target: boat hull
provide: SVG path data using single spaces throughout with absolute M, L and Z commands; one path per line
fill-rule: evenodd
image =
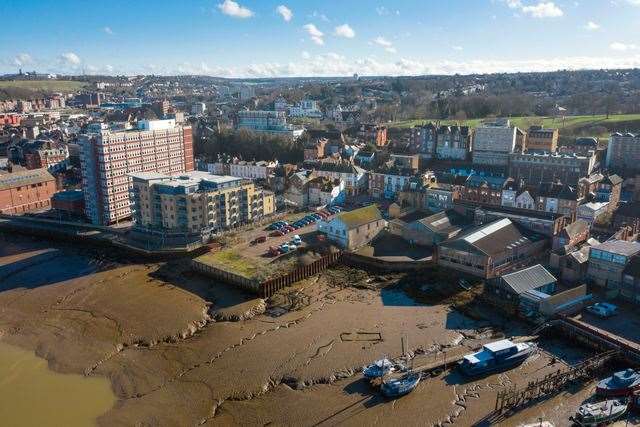
M 484 366 L 471 366 L 463 364 L 459 365 L 461 372 L 467 376 L 472 377 L 479 376 L 502 371 L 510 369 L 521 364 L 531 356 L 535 352 L 535 348 L 531 348 L 511 356 L 505 359 L 500 360 Z
M 405 380 L 402 384 L 398 385 L 397 383 L 383 383 L 381 387 L 381 391 L 384 396 L 388 398 L 396 398 L 401 397 L 413 391 L 417 386 L 420 380 L 420 375 L 417 375 L 409 380 Z
M 640 384 L 632 387 L 614 388 L 596 386 L 596 394 L 600 396 L 607 397 L 621 397 L 628 396 L 632 394 L 637 391 L 640 391 Z

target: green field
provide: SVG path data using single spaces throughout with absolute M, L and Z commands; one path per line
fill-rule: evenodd
M 85 82 L 61 80 L 9 80 L 5 81 L 0 81 L 0 90 L 26 90 L 36 92 L 48 93 L 57 92 L 61 92 L 65 93 L 74 92 L 83 88 L 89 84 Z
M 561 118 L 533 116 L 519 117 L 510 117 L 512 124 L 520 128 L 525 129 L 532 125 L 541 125 L 545 127 L 556 128 L 560 128 L 560 135 L 568 137 L 581 136 L 595 136 L 601 138 L 607 138 L 611 131 L 636 131 L 640 130 L 640 114 L 628 114 L 626 115 L 610 115 L 608 120 L 605 115 L 571 116 Z M 389 128 L 406 129 L 417 125 L 421 125 L 436 120 L 406 120 L 389 123 Z M 471 119 L 462 121 L 450 120 L 440 120 L 441 124 L 458 124 L 469 126 L 473 128 L 478 126 L 484 119 Z

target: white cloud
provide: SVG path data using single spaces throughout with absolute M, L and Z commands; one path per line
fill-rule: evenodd
M 237 18 L 251 18 L 254 14 L 251 10 L 247 8 L 242 6 L 238 3 L 232 0 L 226 0 L 222 3 L 218 4 L 218 8 L 223 14 Z
M 600 29 L 601 27 L 600 25 L 592 21 L 590 21 L 585 24 L 584 29 L 588 30 L 589 31 L 596 31 Z
M 335 27 L 335 35 L 341 37 L 350 38 L 354 38 L 356 33 L 355 32 L 349 25 L 345 23 L 345 24 Z
M 324 35 L 314 24 L 310 23 L 303 26 L 303 27 L 310 37 L 310 38 L 314 43 L 318 45 L 324 45 L 324 41 L 323 37 Z
M 388 8 L 387 10 L 384 6 L 380 6 L 375 8 L 377 14 L 381 16 L 388 15 L 389 13 Z
M 458 45 L 453 45 L 455 46 L 450 47 L 454 50 L 458 51 L 462 51 L 463 49 L 463 47 Z
M 311 57 L 310 53 L 307 51 L 302 51 L 301 55 L 303 59 L 310 59 Z
M 390 47 L 392 46 L 392 42 L 381 36 L 378 36 L 372 41 L 376 44 L 383 47 Z
M 289 22 L 293 17 L 293 12 L 287 6 L 283 5 L 279 5 L 276 9 L 277 13 L 280 14 L 284 21 Z
M 553 18 L 560 17 L 564 15 L 563 11 L 553 2 L 541 2 L 532 6 L 523 6 L 521 9 L 523 13 L 531 16 L 535 18 Z
M 104 32 L 109 35 L 113 35 L 114 33 L 112 29 L 108 26 L 105 26 L 103 29 Z
M 385 38 L 381 36 L 379 36 L 374 39 L 373 38 L 373 43 L 384 48 L 385 51 L 389 53 L 396 53 L 397 51 L 392 42 Z
M 73 52 L 67 52 L 60 55 L 60 59 L 63 65 L 74 67 L 80 64 L 81 60 L 79 56 Z
M 23 66 L 32 64 L 34 62 L 32 56 L 27 53 L 19 53 L 14 59 L 13 63 L 17 66 Z
M 624 51 L 635 50 L 639 47 L 633 44 L 627 44 L 620 42 L 615 42 L 610 44 L 610 49 L 617 51 Z
M 636 6 L 640 6 L 640 0 L 627 0 L 625 1 L 631 5 Z
M 506 4 L 509 8 L 530 16 L 534 18 L 553 18 L 562 17 L 565 13 L 554 2 L 548 1 L 550 2 L 541 1 L 536 4 L 530 5 L 526 5 L 520 0 L 499 0 Z

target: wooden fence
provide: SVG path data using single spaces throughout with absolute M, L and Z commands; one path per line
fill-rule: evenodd
M 259 284 L 259 293 L 262 298 L 268 298 L 270 297 L 279 290 L 294 283 L 319 273 L 325 270 L 331 266 L 339 262 L 343 256 L 343 252 L 336 252 L 325 256 L 307 265 L 297 268 L 289 273 L 282 276 L 267 280 Z

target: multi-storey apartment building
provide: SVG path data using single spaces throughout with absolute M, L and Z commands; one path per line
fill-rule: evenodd
M 468 126 L 440 126 L 437 131 L 436 157 L 439 159 L 466 160 L 470 152 L 472 145 L 471 132 Z
M 640 135 L 635 135 L 631 133 L 619 134 L 621 133 L 615 133 L 610 136 L 606 158 L 606 167 L 615 171 L 623 172 L 627 171 L 632 172 L 636 172 L 640 171 Z
M 129 193 L 131 185 L 130 173 L 143 172 L 155 172 L 169 175 L 182 173 L 194 170 L 193 145 L 191 127 L 177 126 L 174 120 L 157 120 L 155 121 L 139 121 L 137 129 L 114 131 L 100 127 L 93 128 L 96 132 L 82 135 L 79 139 L 81 154 L 81 164 L 86 215 L 94 224 L 110 224 L 131 217 Z
M 433 123 L 429 123 L 424 126 L 418 127 L 414 127 L 411 129 L 410 144 L 412 148 L 412 152 L 418 152 L 423 159 L 432 159 L 435 155 L 437 140 L 437 128 Z
M 495 166 L 508 166 L 509 154 L 513 152 L 516 145 L 517 133 L 517 128 L 511 127 L 509 120 L 485 123 L 481 126 L 476 128 L 473 145 L 473 163 Z
M 526 149 L 529 150 L 549 152 L 556 152 L 559 134 L 558 128 L 544 128 L 540 126 L 531 126 L 527 132 L 526 145 Z
M 593 172 L 596 162 L 596 158 L 592 155 L 583 156 L 562 154 L 526 152 L 524 153 L 511 153 L 509 156 L 509 175 L 516 179 L 523 179 L 532 184 L 544 182 L 551 182 L 559 180 L 570 185 L 577 185 L 578 181 L 583 177 L 589 176 Z
M 175 176 L 152 172 L 131 173 L 132 183 L 131 197 L 133 208 L 133 218 L 138 228 L 171 232 L 186 232 L 219 231 L 250 222 L 275 211 L 275 201 L 273 193 L 256 188 L 252 181 L 236 177 L 213 175 L 206 172 L 197 171 Z
M 285 112 L 279 111 L 240 111 L 238 114 L 237 129 L 246 129 L 254 132 L 267 134 L 276 136 L 280 136 L 291 139 L 296 139 L 301 136 L 305 129 L 297 128 L 292 125 L 287 123 Z

